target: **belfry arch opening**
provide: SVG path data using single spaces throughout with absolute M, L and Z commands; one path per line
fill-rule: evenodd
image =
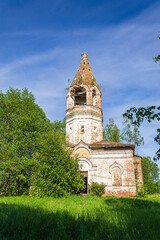
M 74 105 L 86 105 L 86 89 L 82 87 L 75 89 L 74 96 Z
M 92 92 L 92 103 L 94 107 L 96 104 L 96 91 L 95 88 Z

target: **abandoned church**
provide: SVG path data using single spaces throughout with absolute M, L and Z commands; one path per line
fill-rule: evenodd
M 96 81 L 88 61 L 88 55 L 84 52 L 82 55 L 82 61 L 67 93 L 66 125 L 66 140 L 68 144 L 73 150 L 74 155 L 78 156 L 78 161 L 81 173 L 82 173 L 85 179 L 86 185 L 85 193 L 89 193 L 92 182 L 104 183 L 106 186 L 104 195 L 125 196 L 136 196 L 136 188 L 137 184 L 143 183 L 143 179 L 141 161 L 141 157 L 134 155 L 135 146 L 132 144 L 128 144 L 106 141 L 103 140 L 103 118 L 101 104 L 102 98 L 102 94 Z

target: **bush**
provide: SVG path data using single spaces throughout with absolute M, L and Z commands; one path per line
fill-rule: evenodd
M 100 184 L 96 182 L 93 182 L 91 186 L 91 193 L 90 191 L 91 195 L 95 195 L 100 196 L 104 193 L 104 188 L 105 190 L 106 185 L 102 183 Z
M 140 197 L 141 199 L 141 197 L 145 198 L 147 196 L 148 192 L 147 186 L 145 185 L 141 185 L 143 186 L 139 187 L 136 195 L 138 196 L 136 197 Z

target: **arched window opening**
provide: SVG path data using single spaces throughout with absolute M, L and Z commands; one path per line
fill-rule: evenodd
M 76 89 L 75 92 L 74 97 L 75 95 L 75 105 L 86 105 L 86 89 L 81 87 L 81 88 Z

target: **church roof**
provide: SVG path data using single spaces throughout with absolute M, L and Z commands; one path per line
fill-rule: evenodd
M 74 147 L 80 144 L 81 143 L 82 143 L 89 146 L 89 147 L 94 148 L 121 148 L 119 149 L 126 148 L 130 148 L 134 150 L 135 149 L 135 145 L 133 144 L 127 144 L 116 142 L 102 140 L 102 141 L 95 142 L 91 144 L 88 144 L 81 140 L 80 143 L 76 144 L 74 144 L 68 143 L 68 146 L 73 147 Z
M 99 88 L 95 78 L 93 74 L 92 70 L 88 61 L 88 55 L 87 53 L 83 53 L 82 56 L 82 60 L 75 76 L 71 84 L 71 87 L 75 86 L 73 85 L 80 86 L 81 84 L 86 85 L 90 88 L 95 85 L 96 86 Z
M 128 147 L 134 150 L 135 149 L 135 145 L 133 144 L 127 144 L 116 142 L 114 142 L 102 140 L 103 141 L 96 142 L 89 145 L 92 149 L 92 147 L 95 148 L 93 147 L 98 148 L 104 148 L 102 147 L 109 148 L 128 148 Z

